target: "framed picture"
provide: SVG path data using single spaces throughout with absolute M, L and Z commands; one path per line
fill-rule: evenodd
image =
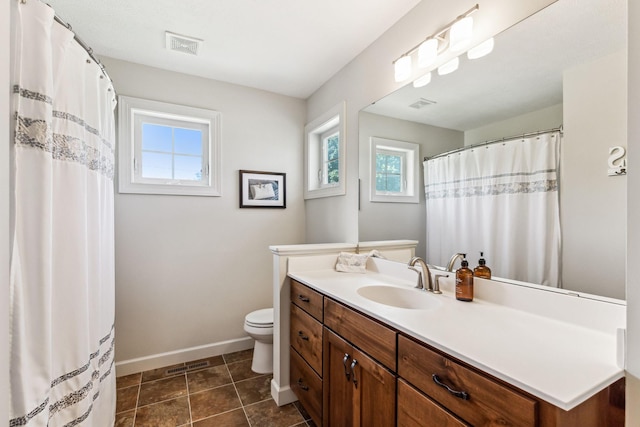
M 240 196 L 240 208 L 286 208 L 286 173 L 263 172 L 259 171 L 239 170 Z

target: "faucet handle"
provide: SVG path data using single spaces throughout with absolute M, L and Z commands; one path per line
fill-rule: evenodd
M 424 289 L 423 281 L 422 276 L 422 272 L 418 269 L 412 266 L 407 267 L 418 274 L 418 281 L 416 286 L 415 287 L 415 288 L 420 289 Z
M 433 292 L 435 294 L 441 294 L 442 292 L 440 291 L 439 284 L 439 279 L 444 277 L 445 278 L 449 277 L 449 275 L 437 274 L 435 276 L 435 280 Z

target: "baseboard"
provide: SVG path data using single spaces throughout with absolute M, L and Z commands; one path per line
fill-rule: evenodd
M 116 376 L 122 376 L 182 363 L 248 349 L 252 348 L 254 344 L 254 340 L 250 337 L 243 337 L 245 338 L 236 339 L 183 349 L 126 360 L 116 362 Z
M 271 379 L 271 394 L 274 400 L 278 406 L 282 406 L 287 404 L 299 400 L 295 394 L 289 386 L 283 387 L 281 388 L 278 383 L 276 383 L 275 379 Z

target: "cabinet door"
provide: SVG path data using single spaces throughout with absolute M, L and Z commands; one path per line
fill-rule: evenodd
M 341 337 L 325 328 L 324 335 L 324 373 L 323 380 L 324 426 L 343 427 L 349 426 L 360 427 L 395 427 L 396 410 L 395 409 L 396 381 L 395 375 L 361 351 L 355 348 Z
M 367 427 L 395 427 L 396 411 L 395 399 L 396 393 L 396 378 L 394 374 L 362 352 L 355 348 L 352 351 L 352 359 L 350 364 L 351 372 L 351 381 L 354 388 L 353 393 L 353 425 Z
M 323 336 L 323 360 L 323 426 L 345 427 L 353 426 L 352 408 L 353 402 L 353 387 L 351 381 L 350 367 L 352 350 L 352 346 L 335 334 L 325 328 Z

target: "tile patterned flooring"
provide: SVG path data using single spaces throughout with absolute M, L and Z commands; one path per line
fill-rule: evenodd
M 253 349 L 228 354 L 125 376 L 117 378 L 116 427 L 280 427 L 316 427 L 298 402 L 278 407 L 270 396 L 271 374 L 266 375 L 254 373 L 250 368 Z

